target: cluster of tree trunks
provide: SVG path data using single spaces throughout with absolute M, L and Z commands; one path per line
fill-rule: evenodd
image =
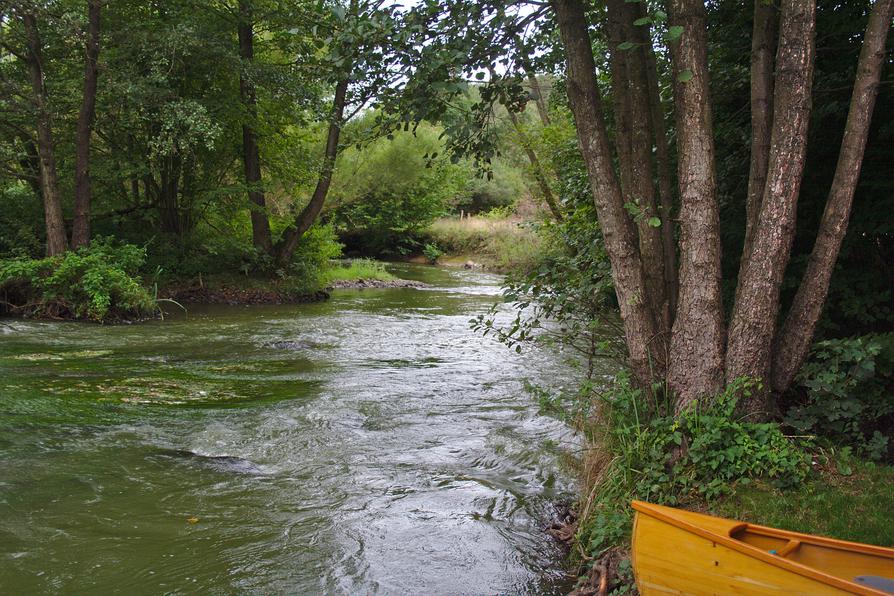
M 65 252 L 69 247 L 56 169 L 55 148 L 48 93 L 46 89 L 42 43 L 39 31 L 37 14 L 26 7 L 18 15 L 22 22 L 25 34 L 26 49 L 23 56 L 30 74 L 35 114 L 36 142 L 40 195 L 43 200 L 47 238 L 47 254 L 51 256 Z M 89 166 L 90 143 L 95 113 L 98 73 L 98 60 L 100 48 L 100 30 L 101 0 L 88 0 L 85 58 L 84 90 L 77 123 L 76 137 L 74 214 L 70 247 L 76 248 L 87 245 L 90 235 L 90 210 L 91 196 Z
M 245 116 L 243 127 L 243 159 L 251 213 L 253 243 L 256 249 L 273 257 L 279 265 L 285 265 L 290 262 L 302 236 L 313 225 L 322 209 L 329 189 L 339 148 L 339 141 L 347 98 L 348 76 L 344 76 L 335 86 L 325 149 L 316 187 L 308 203 L 297 215 L 294 222 L 285 232 L 280 240 L 274 244 L 271 235 L 268 212 L 262 187 L 260 155 L 255 127 L 258 115 L 256 94 L 250 71 L 254 60 L 254 39 L 251 0 L 239 0 L 238 39 L 243 66 L 240 76 L 240 90 Z
M 661 381 L 677 398 L 678 411 L 699 400 L 716 395 L 728 381 L 743 377 L 762 380 L 764 390 L 758 391 L 743 406 L 755 415 L 766 413 L 771 406 L 767 396 L 787 390 L 806 357 L 828 290 L 829 282 L 846 229 L 879 83 L 894 0 L 874 0 L 864 39 L 839 160 L 813 253 L 791 308 L 780 318 L 780 292 L 794 237 L 796 210 L 805 161 L 815 49 L 816 3 L 812 0 L 755 1 L 751 69 L 752 142 L 746 210 L 745 239 L 734 302 L 728 321 L 722 304 L 721 246 L 704 1 L 700 0 L 668 0 L 668 10 L 677 142 L 677 183 L 674 187 L 651 34 L 641 3 L 608 0 L 605 31 L 610 50 L 615 146 L 613 155 L 603 112 L 585 6 L 581 0 L 551 0 L 566 53 L 568 95 L 611 265 L 634 377 L 646 389 Z M 672 213 L 674 189 L 680 205 L 676 216 Z

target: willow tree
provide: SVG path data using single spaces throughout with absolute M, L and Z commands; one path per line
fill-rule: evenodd
M 655 290 L 656 262 L 666 261 L 646 228 L 633 221 L 625 207 L 632 201 L 648 214 L 654 212 L 654 174 L 640 167 L 645 146 L 658 138 L 657 119 L 645 116 L 643 84 L 655 79 L 654 61 L 650 60 L 651 36 L 641 34 L 653 20 L 624 3 L 608 1 L 605 26 L 592 29 L 586 5 L 579 0 L 551 1 L 565 50 L 568 95 L 612 269 L 633 374 L 644 388 L 662 380 L 677 397 L 677 409 L 718 393 L 728 381 L 741 377 L 764 380 L 765 392 L 757 392 L 745 406 L 755 413 L 764 411 L 769 390 L 786 391 L 807 354 L 849 217 L 884 60 L 884 49 L 892 15 L 893 0 L 875 0 L 871 7 L 838 165 L 814 251 L 796 298 L 780 328 L 781 289 L 794 238 L 796 209 L 804 170 L 815 54 L 816 1 L 812 0 L 782 0 L 779 6 L 755 0 L 751 79 L 752 137 L 745 245 L 731 315 L 727 322 L 722 300 L 721 242 L 705 7 L 701 0 L 668 0 L 666 37 L 672 61 L 677 147 L 677 189 L 680 210 L 675 221 L 662 212 L 660 226 L 679 225 L 679 288 L 675 308 L 667 315 L 667 304 Z M 614 122 L 630 122 L 612 153 L 598 82 L 591 30 L 604 37 L 611 50 Z

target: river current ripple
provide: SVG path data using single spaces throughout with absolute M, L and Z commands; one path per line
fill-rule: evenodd
M 573 496 L 573 479 L 563 463 L 574 446 L 573 434 L 561 422 L 539 415 L 523 380 L 556 387 L 572 377 L 561 356 L 541 348 L 516 354 L 491 339 L 470 332 L 468 320 L 499 299 L 499 277 L 477 272 L 396 265 L 398 274 L 430 283 L 429 289 L 339 290 L 327 303 L 293 306 L 195 307 L 185 316 L 131 327 L 5 320 L 0 323 L 0 592 L 7 594 L 91 593 L 96 594 L 561 594 L 568 589 L 560 548 L 543 533 L 556 514 L 552 502 Z

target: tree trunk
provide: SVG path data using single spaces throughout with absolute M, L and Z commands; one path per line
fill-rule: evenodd
M 639 41 L 645 54 L 645 69 L 647 80 L 650 114 L 655 147 L 655 155 L 660 203 L 661 235 L 663 247 L 664 263 L 664 274 L 669 314 L 669 325 L 673 324 L 677 306 L 677 298 L 679 286 L 676 260 L 675 220 L 673 210 L 674 195 L 672 165 L 659 87 L 657 65 L 651 37 L 648 27 L 637 27 L 639 34 Z M 637 3 L 640 18 L 645 15 L 645 10 L 641 3 Z
M 348 76 L 346 75 L 336 86 L 328 132 L 324 158 L 317 184 L 310 201 L 298 215 L 293 225 L 287 230 L 277 251 L 279 264 L 287 264 L 291 259 L 303 234 L 312 226 L 323 207 L 330 186 L 338 150 L 338 144 L 343 121 L 348 83 Z
M 25 178 L 35 196 L 43 202 L 43 195 L 40 171 L 41 171 L 40 160 L 37 148 L 32 139 L 23 134 L 19 137 L 24 147 L 25 153 L 19 159 L 19 164 L 25 175 Z
M 53 139 L 47 92 L 44 82 L 42 59 L 42 47 L 35 16 L 31 14 L 23 14 L 23 21 L 28 47 L 27 60 L 30 73 L 35 105 L 37 114 L 37 149 L 40 162 L 40 180 L 43 199 L 47 240 L 47 255 L 54 256 L 63 253 L 68 249 L 67 239 L 57 178 Z
M 516 34 L 513 39 L 518 53 L 519 61 L 525 73 L 530 89 L 533 100 L 534 99 L 541 122 L 545 126 L 550 126 L 550 120 L 544 95 L 529 58 L 529 53 L 520 35 Z
M 100 28 L 101 0 L 88 0 L 88 19 L 84 87 L 82 102 L 77 123 L 76 145 L 74 215 L 71 247 L 76 248 L 89 244 L 90 235 L 90 215 L 91 193 L 89 169 L 89 159 L 92 129 L 95 117 L 95 109 L 97 90 L 98 68 L 97 62 L 100 49 Z
M 672 0 L 669 4 L 670 25 L 684 28 L 681 37 L 670 44 L 675 82 L 680 203 L 680 262 L 678 307 L 673 326 L 668 380 L 669 388 L 678 396 L 677 409 L 681 411 L 700 398 L 717 394 L 723 386 L 724 346 L 724 331 L 721 286 L 721 247 L 715 173 L 715 155 L 707 59 L 705 11 L 703 0 Z
M 559 222 L 563 221 L 564 217 L 555 199 L 543 168 L 529 139 L 522 128 L 516 114 L 507 108 L 507 112 L 515 130 L 519 137 L 520 143 L 527 156 L 532 168 L 533 174 L 538 184 L 543 198 L 554 218 Z
M 773 341 L 777 323 L 781 284 L 789 258 L 795 230 L 796 208 L 804 167 L 811 100 L 814 54 L 816 0 L 783 0 L 782 7 L 780 45 L 777 56 L 777 76 L 774 95 L 774 116 L 767 179 L 750 255 L 745 255 L 743 273 L 738 282 L 737 297 L 732 314 L 727 349 L 726 381 L 730 382 L 739 377 L 762 379 L 768 386 Z M 743 403 L 743 408 L 753 414 L 767 412 L 766 391 L 754 393 L 749 403 Z
M 602 103 L 597 84 L 591 42 L 587 29 L 584 7 L 580 0 L 553 0 L 552 5 L 556 13 L 559 30 L 566 50 L 568 98 L 575 120 L 582 153 L 587 169 L 596 208 L 609 258 L 624 327 L 631 368 L 636 382 L 648 390 L 652 381 L 663 376 L 667 355 L 665 337 L 658 334 L 653 312 L 647 301 L 647 290 L 635 229 L 625 209 L 621 190 L 614 172 L 602 110 Z
M 638 229 L 639 244 L 646 280 L 649 302 L 652 306 L 660 333 L 667 334 L 670 330 L 670 315 L 664 273 L 664 249 L 660 228 L 651 224 L 658 213 L 655 197 L 652 162 L 652 133 L 650 125 L 650 112 L 644 48 L 635 43 L 639 40 L 634 23 L 638 16 L 636 6 L 623 0 L 611 0 L 607 3 L 610 19 L 616 32 L 613 36 L 618 43 L 634 43 L 629 51 L 612 44 L 612 72 L 616 114 L 623 114 L 627 133 L 618 130 L 620 171 L 625 203 L 636 205 L 638 212 L 635 219 Z M 621 62 L 617 68 L 615 62 Z
M 876 0 L 871 12 L 859 59 L 850 107 L 835 174 L 821 222 L 819 232 L 805 272 L 777 343 L 772 379 L 773 389 L 780 392 L 786 391 L 806 358 L 828 292 L 830 280 L 848 224 L 854 194 L 860 172 L 884 61 L 886 40 L 894 11 L 894 0 Z
M 543 126 L 549 126 L 551 123 L 544 95 L 540 84 L 534 72 L 526 67 L 526 74 L 540 119 Z
M 272 253 L 272 241 L 264 194 L 261 188 L 261 171 L 259 150 L 256 132 L 254 128 L 257 118 L 257 103 L 255 86 L 248 71 L 251 67 L 254 59 L 252 13 L 250 0 L 240 0 L 238 31 L 241 63 L 240 78 L 240 95 L 244 111 L 242 130 L 243 142 L 243 159 L 246 184 L 249 188 L 250 212 L 253 242 L 255 248 L 268 254 Z
M 777 9 L 772 3 L 768 4 L 765 0 L 755 0 L 751 58 L 751 85 L 750 98 L 751 120 L 751 146 L 750 167 L 746 203 L 746 222 L 745 237 L 740 264 L 739 277 L 743 275 L 745 265 L 749 259 L 767 177 L 773 116 L 774 70 L 774 58 L 777 42 Z

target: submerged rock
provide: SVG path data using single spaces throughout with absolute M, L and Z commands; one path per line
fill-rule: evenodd
M 249 460 L 241 457 L 224 455 L 218 456 L 201 454 L 188 450 L 163 450 L 161 455 L 168 457 L 194 461 L 212 469 L 223 472 L 253 475 L 266 475 L 267 473 L 260 466 Z

